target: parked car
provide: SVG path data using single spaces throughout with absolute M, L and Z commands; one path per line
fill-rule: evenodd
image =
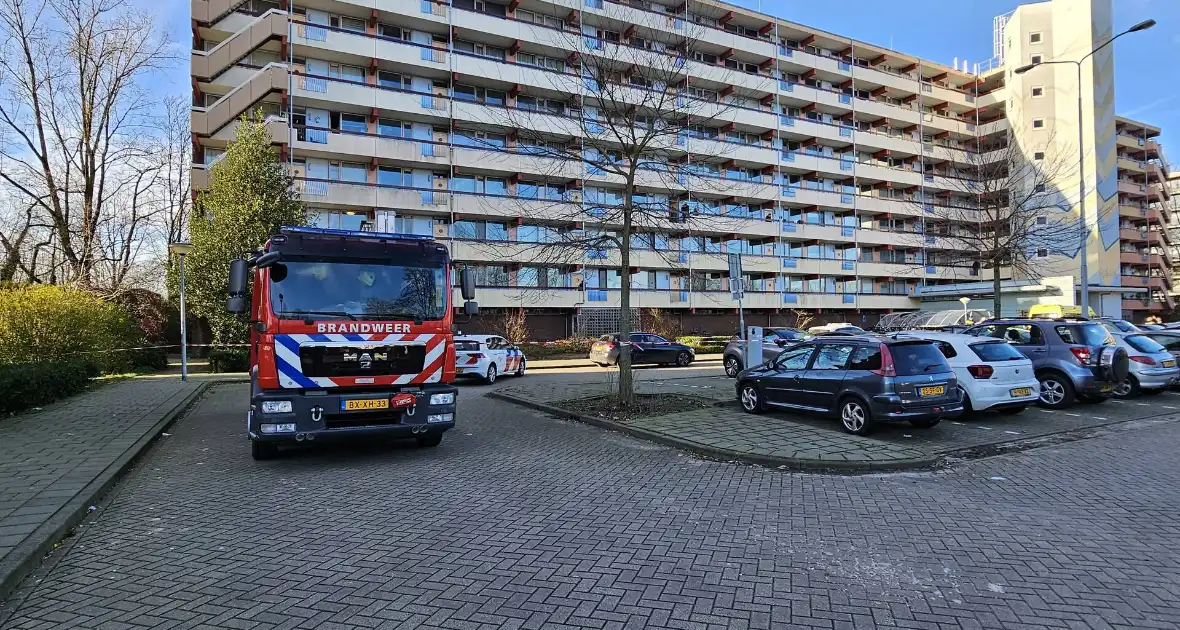
M 524 376 L 526 369 L 526 359 L 522 351 L 503 337 L 494 335 L 466 335 L 455 337 L 456 367 L 456 375 L 462 377 L 479 377 L 489 384 L 494 383 L 499 374 L 513 374 L 517 376 Z
M 904 336 L 861 335 L 849 337 L 816 337 L 786 349 L 769 363 L 744 370 L 737 377 L 736 394 L 743 409 L 749 413 L 759 413 L 770 407 L 838 415 L 845 432 L 861 435 L 871 432 L 879 423 L 909 421 L 914 427 L 931 428 L 945 418 L 958 417 L 963 411 L 956 375 L 940 352 L 931 341 Z
M 1140 328 L 1128 321 L 1120 319 L 1102 317 L 1094 320 L 1103 325 L 1107 330 L 1113 334 L 1132 333 L 1141 332 Z
M 1067 407 L 1079 400 L 1096 403 L 1105 401 L 1112 394 L 1114 385 L 1125 379 L 1129 368 L 1126 350 L 1118 347 L 1111 335 L 1101 324 L 1083 319 L 1058 318 L 1054 319 L 998 319 L 969 329 L 965 334 L 1006 340 L 1031 360 L 1040 386 L 1040 405 L 1057 409 Z
M 809 327 L 807 332 L 816 335 L 828 333 L 839 332 L 849 334 L 862 334 L 866 331 L 859 327 L 848 323 L 832 323 L 824 325 Z
M 903 333 L 934 342 L 947 360 L 957 377 L 958 385 L 963 391 L 962 399 L 965 411 L 993 410 L 1008 414 L 1018 414 L 1039 400 L 1040 388 L 1031 360 L 1004 340 L 962 334 L 925 331 Z
M 1158 394 L 1176 383 L 1180 376 L 1180 370 L 1177 366 L 1176 358 L 1162 345 L 1143 333 L 1113 335 L 1115 339 L 1129 354 L 1129 373 L 1126 378 L 1115 386 L 1113 392 L 1116 397 L 1122 398 L 1133 397 L 1142 394 L 1152 395 Z
M 1147 331 L 1141 334 L 1161 345 L 1168 352 L 1180 363 L 1180 331 L 1176 330 L 1164 330 L 1160 331 Z
M 765 328 L 764 333 L 761 358 L 749 362 L 755 365 L 773 360 L 787 345 L 813 337 L 814 335 L 797 329 L 789 328 Z M 741 335 L 734 335 L 727 344 L 723 351 L 723 365 L 726 375 L 732 378 L 747 366 L 747 360 L 745 354 L 745 341 Z
M 641 332 L 634 332 L 629 335 L 631 348 L 631 361 L 633 365 L 648 364 L 687 366 L 695 359 L 695 350 L 687 345 L 667 340 L 658 335 Z M 621 343 L 619 334 L 614 333 L 603 336 L 592 345 L 588 356 L 591 361 L 601 366 L 617 365 Z

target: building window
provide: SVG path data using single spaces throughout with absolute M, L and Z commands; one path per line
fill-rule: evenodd
M 1032 64 L 1036 65 L 1042 63 L 1042 55 L 1032 55 L 1030 60 Z
M 1029 35 L 1029 42 L 1032 44 L 1042 43 L 1042 32 L 1031 32 Z
M 1036 151 L 1038 152 L 1034 152 L 1034 159 L 1035 161 L 1039 161 L 1043 160 L 1045 156 L 1044 152 L 1040 151 Z
M 1037 193 L 1043 193 L 1046 191 L 1046 187 L 1044 183 L 1039 183 L 1034 185 L 1034 192 Z
M 1045 248 L 1040 248 L 1036 250 L 1036 258 L 1048 258 L 1048 250 Z
M 1043 86 L 1037 86 L 1032 88 L 1031 93 L 1034 98 L 1044 97 L 1044 90 Z
M 1045 127 L 1045 120 L 1042 118 L 1036 118 L 1032 120 L 1032 125 L 1034 129 L 1041 129 Z
M 1042 216 L 1038 216 L 1037 218 L 1036 216 L 1036 225 L 1047 225 L 1048 221 L 1047 217 Z

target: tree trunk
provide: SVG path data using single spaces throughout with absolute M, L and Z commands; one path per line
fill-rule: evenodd
M 630 236 L 634 173 L 632 168 L 632 176 L 625 186 L 623 212 L 623 226 L 620 236 L 620 314 L 619 318 L 620 350 L 618 362 L 618 404 L 624 408 L 630 406 L 634 400 L 634 389 L 631 359 L 630 330 L 632 326 L 630 308 Z

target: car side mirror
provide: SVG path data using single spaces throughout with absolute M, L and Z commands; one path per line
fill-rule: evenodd
M 774 343 L 778 346 L 784 346 L 789 342 L 785 339 L 779 338 L 774 341 Z

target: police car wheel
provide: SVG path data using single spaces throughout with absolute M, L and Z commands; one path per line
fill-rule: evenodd
M 488 384 L 494 383 L 497 377 L 497 369 L 494 363 L 490 364 L 486 373 L 484 379 Z
M 520 377 L 524 376 L 526 371 L 526 363 L 524 359 L 522 359 L 515 373 L 515 376 Z
M 251 440 L 251 454 L 253 459 L 257 461 L 272 459 L 278 455 L 278 446 L 273 443 L 263 442 L 256 440 Z

